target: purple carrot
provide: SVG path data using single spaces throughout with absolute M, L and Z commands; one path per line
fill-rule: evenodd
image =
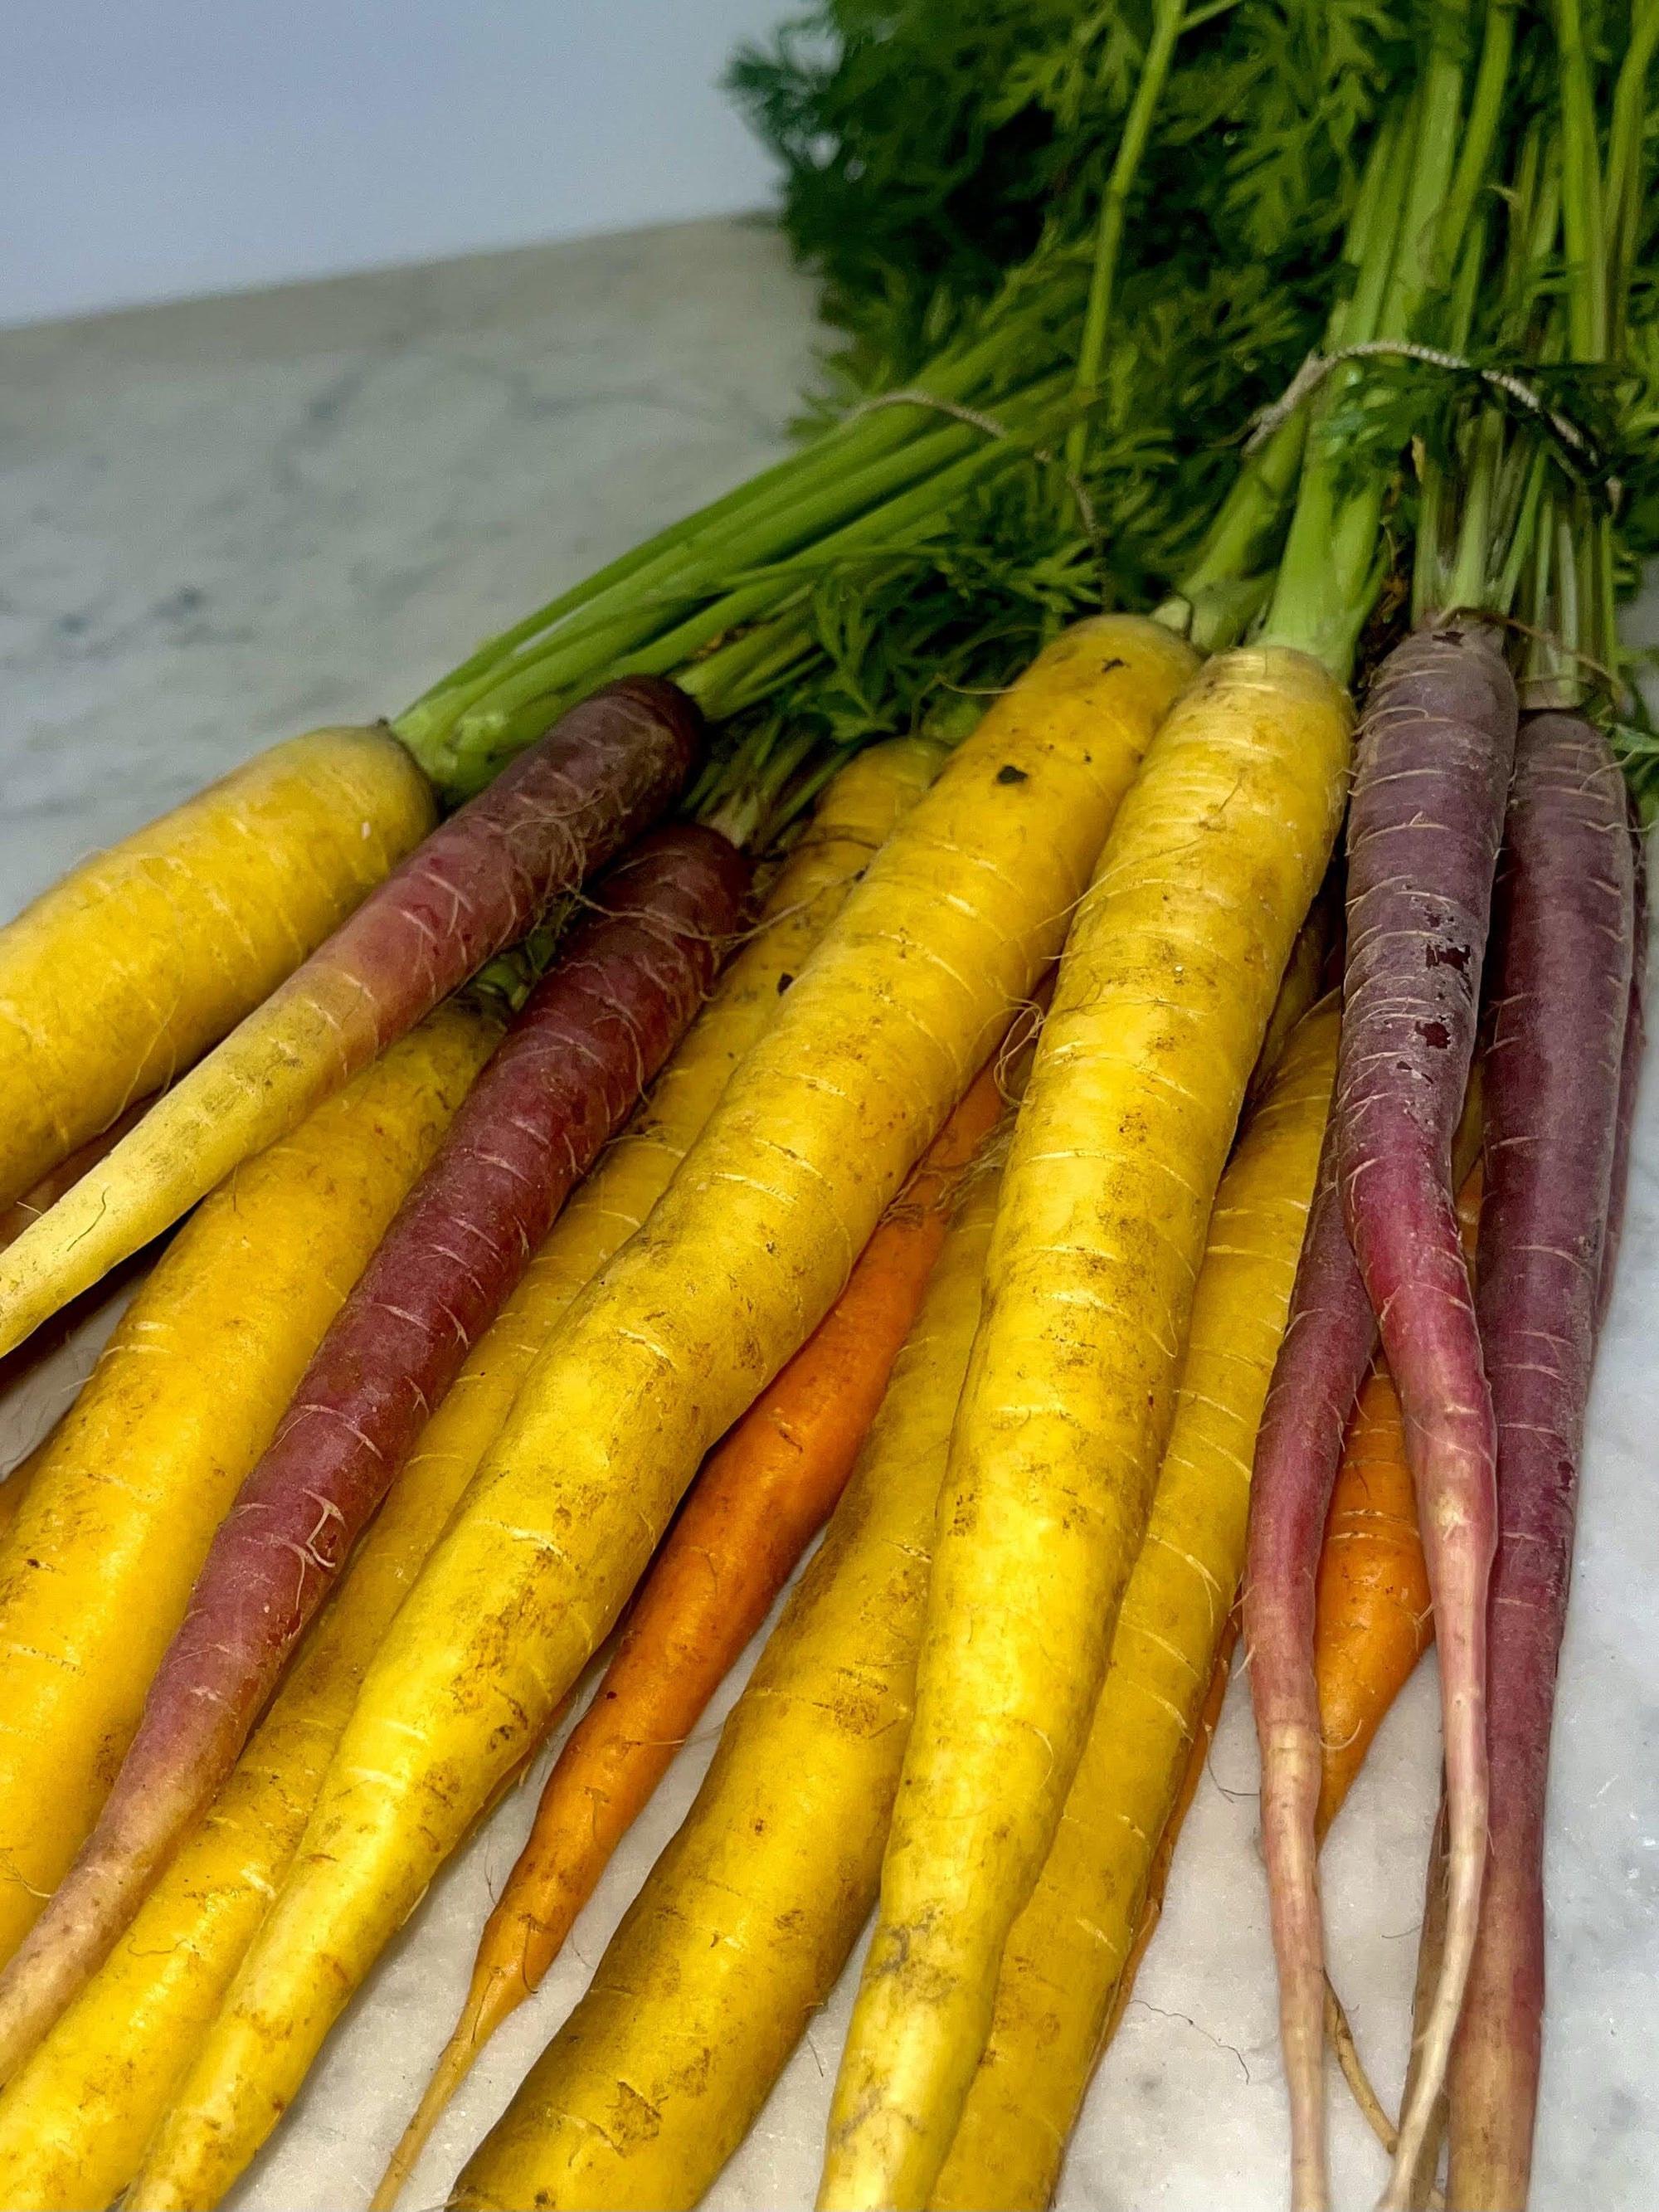
M 290 1651 L 477 1337 L 495 1316 L 569 1191 L 627 1113 L 698 1008 L 738 917 L 749 869 L 728 841 L 710 830 L 686 826 L 647 838 L 604 879 L 598 912 L 531 995 L 320 1345 L 272 1442 L 216 1536 L 185 1617 L 153 1681 L 143 1719 L 94 1833 L 0 1981 L 0 2078 L 9 2078 L 99 1965 L 231 1766 Z
M 1596 1334 L 1598 1298 L 1623 1093 L 1632 962 L 1632 854 L 1620 775 L 1602 735 L 1575 715 L 1551 712 L 1530 717 L 1522 729 L 1496 908 L 1494 1020 L 1486 1088 L 1486 1177 L 1478 1254 L 1478 1310 L 1498 1430 L 1498 1545 L 1491 1591 L 1490 1851 L 1472 1972 L 1451 2067 L 1449 2202 L 1474 2212 L 1518 2212 L 1528 2195 L 1544 2000 L 1543 1828 L 1553 1704 L 1570 1578 L 1580 1451 Z
M 1476 625 L 1443 624 L 1417 631 L 1389 657 L 1374 684 L 1360 732 L 1348 836 L 1348 900 L 1345 1012 L 1334 1101 L 1338 1177 L 1348 1230 L 1401 1399 L 1435 1614 L 1443 1719 L 1449 1830 L 1447 1942 L 1413 2096 L 1404 2112 L 1384 2207 L 1404 2208 L 1423 2136 L 1441 2091 L 1475 1937 L 1486 1834 L 1486 1598 L 1495 1537 L 1495 1433 L 1473 1296 L 1459 1239 L 1450 1156 L 1475 1042 L 1480 981 L 1518 719 L 1515 688 L 1492 632 Z
M 177 1218 L 246 1157 L 278 1139 L 501 949 L 526 934 L 554 900 L 627 846 L 665 811 L 685 781 L 698 747 L 698 710 L 671 683 L 635 677 L 605 687 L 577 706 L 435 832 L 290 977 L 164 1097 L 88 1175 L 0 1255 L 0 1354 Z
M 1632 798 L 1629 805 L 1633 899 L 1630 993 L 1622 1052 L 1617 1126 L 1597 1304 L 1597 1330 L 1604 1323 L 1613 1291 L 1618 1255 L 1622 1237 L 1636 1103 L 1645 1046 L 1645 984 L 1648 955 L 1648 878 L 1645 836 Z
M 1322 1770 L 1322 1725 L 1314 1666 L 1317 1565 L 1346 1425 L 1377 1339 L 1376 1319 L 1349 1243 L 1337 1187 L 1334 1121 L 1328 1128 L 1287 1322 L 1258 1437 L 1251 1487 L 1243 1626 L 1261 1759 L 1261 1826 L 1280 1991 L 1281 2040 L 1291 2102 L 1293 2202 L 1301 2212 L 1322 2212 L 1325 2205 L 1323 2075 L 1324 1963 L 1315 1823 Z

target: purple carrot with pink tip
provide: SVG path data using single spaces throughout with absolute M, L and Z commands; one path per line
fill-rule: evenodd
M 1476 624 L 1421 629 L 1391 654 L 1373 688 L 1362 729 L 1348 839 L 1348 938 L 1344 1023 L 1335 1094 L 1338 1174 L 1350 1236 L 1400 1396 L 1434 1607 L 1443 1722 L 1449 1838 L 1446 1938 L 1440 1980 L 1425 2022 L 1419 2077 L 1401 2119 L 1393 2175 L 1382 2203 L 1401 2207 L 1443 2078 L 1475 1939 L 1487 1839 L 1486 1607 L 1496 1527 L 1494 1421 L 1469 1278 L 1460 1244 L 1450 1155 L 1475 1044 L 1482 970 L 1518 720 L 1516 689 L 1493 633 Z
M 1522 726 L 1494 920 L 1494 1018 L 1485 1092 L 1486 1178 L 1478 1255 L 1478 1310 L 1498 1432 L 1498 1546 L 1490 1603 L 1490 1848 L 1474 1960 L 1450 2071 L 1449 2202 L 1474 2212 L 1510 2212 L 1527 2203 L 1545 2000 L 1543 1840 L 1552 1715 L 1571 1571 L 1579 1462 L 1610 1231 L 1609 1203 L 1640 1044 L 1639 981 L 1632 993 L 1634 875 L 1622 780 L 1603 736 L 1576 714 L 1547 712 Z
M 1326 1522 L 1349 1418 L 1377 1340 L 1376 1321 L 1348 1239 L 1337 1184 L 1334 1121 L 1327 1133 L 1285 1330 L 1258 1436 L 1251 1489 L 1243 1626 L 1263 1772 L 1261 1820 L 1274 1948 L 1280 1964 L 1280 2033 L 1291 2107 L 1294 2203 L 1318 2204 L 1323 2188 L 1323 2059 L 1325 1974 L 1316 1819 L 1322 1772 L 1322 1736 L 1314 1658 L 1317 1573 Z
M 1344 1018 L 1328 1159 L 1256 1458 L 1245 1622 L 1263 1771 L 1262 1807 L 1292 2131 L 1292 2202 L 1297 2212 L 1321 2212 L 1328 2203 L 1323 2105 L 1323 1952 L 1315 1832 L 1321 1750 L 1313 1665 L 1314 1579 L 1340 1438 L 1377 1332 L 1401 1392 L 1436 1610 L 1446 1729 L 1452 1844 L 1448 1949 L 1416 2097 L 1402 2120 L 1400 2160 L 1387 2202 L 1395 2202 L 1441 2082 L 1474 1936 L 1486 1826 L 1485 1615 L 1495 1513 L 1492 1413 L 1452 1188 L 1452 1147 L 1474 1056 L 1484 951 L 1517 720 L 1515 687 L 1490 632 L 1449 623 L 1419 629 L 1391 653 L 1374 682 L 1359 735 L 1347 844 L 1348 890 Z

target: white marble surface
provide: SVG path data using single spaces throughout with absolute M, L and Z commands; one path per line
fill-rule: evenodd
M 740 225 L 714 223 L 0 336 L 0 915 L 68 864 L 277 735 L 318 720 L 393 710 L 478 635 L 769 456 L 811 347 L 810 298 L 769 237 Z M 1573 1613 L 1563 1675 L 1550 1844 L 1550 2017 L 1534 2204 L 1540 2212 L 1640 2212 L 1659 2195 L 1659 2095 L 1647 2051 L 1659 2030 L 1659 1535 L 1650 1471 L 1659 1410 L 1651 1317 L 1659 1309 L 1659 1080 L 1644 1091 L 1623 1261 L 1592 1409 Z M 1059 2203 L 1097 2212 L 1267 2212 L 1284 2203 L 1285 2134 L 1246 1694 L 1237 1682 L 1176 1863 L 1164 1920 L 1073 2145 Z M 331 2044 L 287 2123 L 230 2201 L 241 2212 L 333 2212 L 363 2201 L 461 1996 L 477 1929 L 531 1816 L 529 1791 L 510 1800 L 441 1880 Z M 1438 1756 L 1434 1681 L 1424 1669 L 1390 1717 L 1326 1855 L 1334 1974 L 1380 2081 L 1398 2082 Z M 638 1881 L 689 1803 L 751 1651 L 616 1861 L 539 1995 L 498 2038 L 434 2142 L 410 2201 L 430 2206 L 575 1997 Z M 819 2138 L 856 1961 L 708 2201 L 726 2212 L 811 2203 Z M 57 1364 L 0 1397 L 0 1465 L 32 1440 L 110 1319 L 105 1314 Z M 1335 2084 L 1333 2136 L 1339 2204 L 1370 2203 L 1382 2162 Z

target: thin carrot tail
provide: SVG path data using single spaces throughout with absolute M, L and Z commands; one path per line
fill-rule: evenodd
M 1448 1790 L 1445 1805 L 1446 1846 L 1442 1958 L 1420 2035 L 1413 2038 L 1413 2064 L 1389 2184 L 1379 2201 L 1379 2212 L 1408 2212 L 1417 2199 L 1419 2170 L 1425 2164 L 1431 2135 L 1443 2114 L 1448 2067 L 1474 1951 L 1488 1844 L 1488 1774 L 1485 1698 L 1453 1695 L 1450 1680 L 1465 1670 L 1455 1650 L 1449 1657 L 1443 1630 L 1441 1645 L 1443 1677 L 1447 1680 L 1447 1771 L 1464 1777 L 1462 1792 Z M 1485 1609 L 1476 1623 L 1480 1670 L 1474 1680 L 1485 1679 Z M 1439 1833 L 1430 1861 L 1432 1884 Z
M 1280 2029 L 1290 2108 L 1291 2142 L 1291 2201 L 1293 2212 L 1329 2212 L 1326 2169 L 1323 2063 L 1325 1985 L 1322 1905 L 1313 1821 L 1322 1766 L 1316 1714 L 1279 1724 L 1269 1746 L 1278 1786 L 1262 1799 L 1262 1836 L 1268 1872 L 1272 1927 L 1279 1966 Z
M 481 1987 L 476 1980 L 459 2022 L 433 2070 L 418 2106 L 393 2151 L 370 2202 L 369 2212 L 392 2212 L 436 2125 L 495 2031 L 531 1993 L 529 1984 L 496 1971 Z

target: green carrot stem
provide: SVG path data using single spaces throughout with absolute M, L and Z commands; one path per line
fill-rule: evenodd
M 1463 130 L 1459 154 L 1437 229 L 1431 274 L 1433 289 L 1443 290 L 1451 283 L 1454 269 L 1466 264 L 1462 240 L 1475 218 L 1480 196 L 1488 183 L 1488 171 L 1504 108 L 1504 98 L 1513 50 L 1517 0 L 1488 0 L 1483 39 L 1468 120 Z
M 522 649 L 549 626 L 538 620 L 520 625 L 514 635 L 518 651 L 484 649 L 467 665 L 477 670 L 469 678 L 461 670 L 405 711 L 392 726 L 430 773 L 453 774 L 450 736 L 467 714 L 504 687 L 509 699 L 523 667 L 539 665 L 544 652 L 565 657 L 574 667 L 605 665 L 621 653 L 647 641 L 675 609 L 708 595 L 733 568 L 749 568 L 812 542 L 815 536 L 928 478 L 957 457 L 987 442 L 984 429 L 941 419 L 941 425 L 854 469 L 813 475 L 695 535 L 685 533 L 603 592 L 593 592 L 555 628 L 540 651 Z
M 867 482 L 860 473 L 915 446 L 927 399 L 954 404 L 985 404 L 1029 344 L 1030 331 L 1019 319 L 1005 319 L 970 345 L 948 349 L 931 363 L 915 387 L 927 397 L 915 407 L 884 402 L 862 407 L 732 492 L 680 520 L 487 641 L 410 705 L 392 726 L 425 767 L 441 769 L 444 743 L 461 708 L 458 695 L 481 696 L 481 679 L 514 659 L 520 648 L 557 623 L 620 594 L 622 586 L 643 592 L 680 574 L 689 556 L 709 557 L 719 548 L 744 542 L 763 522 L 789 513 L 826 487 Z M 935 447 L 918 465 L 922 472 L 934 463 Z
M 1549 465 L 1548 454 L 1540 447 L 1530 455 L 1515 527 L 1511 533 L 1495 597 L 1495 605 L 1506 610 L 1513 606 L 1538 537 L 1540 514 Z
M 1596 112 L 1579 0 L 1556 0 L 1563 165 L 1563 218 L 1569 266 L 1568 300 L 1571 352 L 1577 361 L 1596 362 L 1606 359 L 1608 332 L 1603 194 L 1597 144 Z
M 1189 567 L 1176 587 L 1179 596 L 1194 603 L 1260 572 L 1271 559 L 1300 471 L 1307 426 L 1306 410 L 1299 409 L 1279 425 L 1258 452 L 1246 460 Z
M 1643 155 L 1646 121 L 1646 81 L 1659 40 L 1659 0 L 1632 0 L 1629 40 L 1615 84 L 1609 133 L 1603 218 L 1610 285 L 1608 343 L 1610 355 L 1616 357 L 1621 349 L 1626 325 L 1627 293 L 1633 271 L 1640 214 Z
M 762 620 L 806 595 L 811 580 L 801 563 L 781 562 L 744 580 L 646 641 L 603 658 L 592 652 L 564 653 L 556 638 L 544 652 L 520 662 L 455 720 L 445 765 L 447 776 L 463 779 L 477 776 L 476 762 L 497 760 L 528 739 L 568 697 L 613 676 L 629 673 L 690 675 L 700 653 L 727 633 Z M 923 482 L 816 540 L 809 556 L 811 568 L 834 566 L 851 557 L 868 558 L 917 542 L 968 489 L 1013 466 L 1030 465 L 1031 455 L 1025 441 L 991 440 L 981 435 L 972 450 Z M 1049 414 L 1029 428 L 1035 437 L 1054 426 L 1057 401 L 1051 396 Z M 720 710 L 733 711 L 728 698 Z
M 1156 0 L 1152 35 L 1103 196 L 1096 235 L 1094 260 L 1077 362 L 1076 388 L 1080 396 L 1091 396 L 1098 384 L 1128 197 L 1165 84 L 1182 24 L 1183 0 Z M 1073 477 L 1081 479 L 1086 461 L 1088 431 L 1087 415 L 1080 415 L 1067 435 L 1066 465 Z
M 1496 580 L 1491 574 L 1494 534 L 1493 514 L 1505 443 L 1505 424 L 1497 410 L 1483 409 L 1473 434 L 1473 455 L 1465 478 L 1462 521 L 1456 553 L 1437 611 L 1492 608 Z
M 1314 407 L 1297 501 L 1262 631 L 1264 641 L 1309 651 L 1346 684 L 1355 647 L 1376 586 L 1376 553 L 1382 495 L 1382 485 L 1372 483 L 1356 493 L 1348 487 L 1344 459 L 1333 449 L 1325 430 L 1333 405 L 1362 372 L 1352 368 L 1336 369 Z M 1364 259 L 1342 324 L 1342 343 L 1366 343 L 1377 335 L 1390 285 L 1419 135 L 1410 128 L 1400 130 L 1391 143 L 1366 233 Z
M 1435 284 L 1436 271 L 1455 256 L 1462 235 L 1451 233 L 1449 219 L 1455 155 L 1462 131 L 1468 0 L 1440 0 L 1430 15 L 1430 43 L 1417 108 L 1415 143 L 1399 240 L 1382 316 L 1382 328 L 1394 335 L 1412 335 Z M 1496 120 L 1494 112 L 1478 170 L 1473 172 L 1465 189 L 1470 208 L 1484 178 Z

